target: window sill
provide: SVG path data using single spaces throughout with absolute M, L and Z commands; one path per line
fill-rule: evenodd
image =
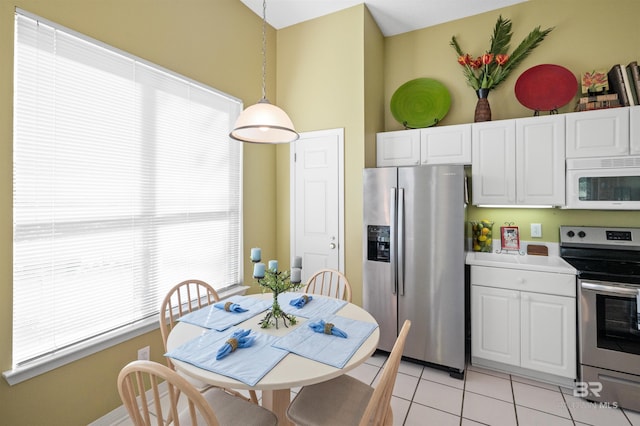
M 91 340 L 68 349 L 57 352 L 49 356 L 27 364 L 19 366 L 7 371 L 3 372 L 2 375 L 10 386 L 20 383 L 27 380 L 106 349 L 159 328 L 157 317 L 151 317 L 134 325 L 124 328 L 118 330 Z M 233 295 L 244 294 L 251 287 L 247 286 L 238 286 L 223 292 L 219 293 L 220 298 L 224 299 Z

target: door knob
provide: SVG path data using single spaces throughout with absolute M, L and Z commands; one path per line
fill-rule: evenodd
M 336 244 L 334 243 L 330 243 L 329 246 L 330 250 L 331 248 L 332 250 L 336 248 Z

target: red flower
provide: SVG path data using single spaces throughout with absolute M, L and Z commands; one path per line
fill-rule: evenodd
M 509 55 L 507 54 L 497 54 L 496 57 L 496 62 L 500 65 L 502 66 L 503 65 L 508 61 L 509 57 Z
M 469 65 L 473 68 L 475 69 L 479 69 L 482 65 L 482 59 L 483 58 L 479 57 L 476 59 L 471 61 Z
M 465 54 L 464 56 L 459 56 L 458 59 L 459 64 L 465 66 L 470 65 L 472 60 L 469 54 Z
M 482 64 L 487 65 L 491 63 L 493 59 L 493 54 L 489 53 L 484 53 L 481 58 Z

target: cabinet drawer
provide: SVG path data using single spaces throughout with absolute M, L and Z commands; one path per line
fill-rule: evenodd
M 539 272 L 527 270 L 475 266 L 471 268 L 471 284 L 500 288 L 572 297 L 576 297 L 576 282 L 575 275 L 554 273 L 550 272 Z

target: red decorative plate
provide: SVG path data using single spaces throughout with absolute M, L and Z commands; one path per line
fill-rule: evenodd
M 521 104 L 526 107 L 538 111 L 554 111 L 570 102 L 577 92 L 578 88 L 578 81 L 571 71 L 559 65 L 547 64 L 542 64 L 528 69 L 521 74 L 515 84 L 515 93 L 516 97 Z

